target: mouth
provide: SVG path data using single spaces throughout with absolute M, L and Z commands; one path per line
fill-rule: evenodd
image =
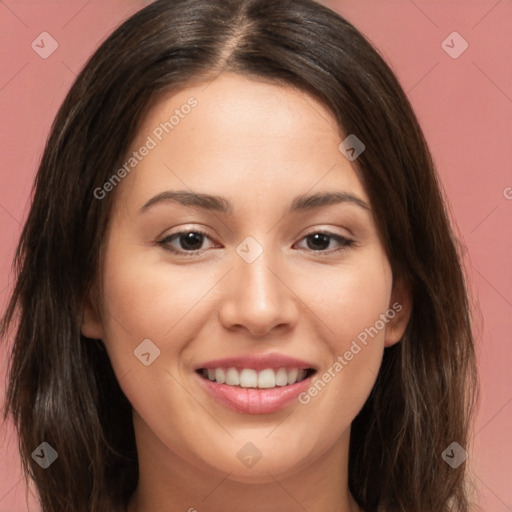
M 277 369 L 272 368 L 268 368 L 258 371 L 252 368 L 222 367 L 216 368 L 199 368 L 196 371 L 201 377 L 212 382 L 233 387 L 261 389 L 269 389 L 290 386 L 303 381 L 308 378 L 317 371 L 313 368 L 304 369 L 295 367 L 291 368 L 282 367 Z
M 297 396 L 311 385 L 311 378 L 318 371 L 310 363 L 278 354 L 270 354 L 263 356 L 252 356 L 240 358 L 227 358 L 206 362 L 196 367 L 195 373 L 198 377 L 198 381 L 208 397 L 213 398 L 215 402 L 239 413 L 252 414 L 267 414 L 276 412 L 293 403 L 299 404 Z

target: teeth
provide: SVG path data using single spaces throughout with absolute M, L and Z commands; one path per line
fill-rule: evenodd
M 288 373 L 286 369 L 284 368 L 280 368 L 276 373 L 275 378 L 275 382 L 277 386 L 286 386 L 288 383 Z
M 211 381 L 232 386 L 239 386 L 245 388 L 274 388 L 277 386 L 284 386 L 294 384 L 303 380 L 307 376 L 307 371 L 303 369 L 293 368 L 289 369 L 283 368 L 276 370 L 270 368 L 262 370 L 258 372 L 253 369 L 242 369 L 241 371 L 234 367 L 228 368 L 220 368 L 203 370 L 203 376 Z
M 266 369 L 259 372 L 258 377 L 258 388 L 272 388 L 276 387 L 276 376 L 274 370 L 270 369 Z
M 225 383 L 225 378 L 226 378 L 224 370 L 222 368 L 218 368 L 216 369 L 215 370 L 215 379 L 217 383 Z
M 236 386 L 240 384 L 240 379 L 238 371 L 234 368 L 229 368 L 226 373 L 226 378 L 225 382 L 227 385 Z
M 257 387 L 257 385 L 258 375 L 256 371 L 252 369 L 243 369 L 240 373 L 240 386 L 245 388 L 250 387 Z
M 287 380 L 289 385 L 292 384 L 297 381 L 298 374 L 298 370 L 297 368 L 293 368 L 293 369 L 288 370 Z

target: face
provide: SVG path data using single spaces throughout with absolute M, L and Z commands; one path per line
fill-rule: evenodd
M 275 476 L 291 475 L 327 454 L 345 450 L 351 424 L 374 385 L 385 347 L 399 341 L 407 322 L 407 298 L 394 279 L 375 225 L 369 200 L 351 162 L 337 149 L 344 137 L 331 113 L 310 96 L 294 89 L 224 73 L 212 82 L 195 85 L 160 101 L 150 110 L 126 159 L 126 169 L 96 195 L 115 194 L 101 272 L 101 303 L 98 314 L 86 307 L 82 331 L 85 336 L 103 339 L 123 391 L 133 406 L 138 451 L 147 446 L 157 456 L 178 458 L 202 469 L 243 482 L 266 478 L 267 472 Z M 253 468 L 249 458 L 262 456 Z

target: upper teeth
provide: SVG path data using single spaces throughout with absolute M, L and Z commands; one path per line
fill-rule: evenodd
M 259 371 L 252 369 L 245 369 L 239 370 L 233 366 L 229 368 L 219 368 L 203 370 L 203 375 L 212 381 L 232 386 L 240 386 L 246 388 L 252 387 L 255 388 L 273 388 L 277 386 L 285 386 L 299 382 L 305 378 L 307 373 L 306 370 L 295 368 L 288 369 L 286 368 L 280 368 L 276 370 L 269 368 Z

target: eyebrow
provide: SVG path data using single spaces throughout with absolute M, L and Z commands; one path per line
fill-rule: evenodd
M 220 196 L 194 192 L 184 191 L 164 191 L 151 198 L 140 208 L 139 213 L 143 213 L 155 205 L 163 203 L 172 202 L 194 208 L 198 208 L 203 210 L 216 212 L 228 215 L 232 214 L 233 208 L 230 202 L 226 199 Z M 286 214 L 287 215 L 294 213 L 306 211 L 329 205 L 344 203 L 352 204 L 360 207 L 363 209 L 370 211 L 370 207 L 367 202 L 352 194 L 347 192 L 333 191 L 335 192 L 329 192 L 310 194 L 304 194 L 296 197 L 292 202 Z

